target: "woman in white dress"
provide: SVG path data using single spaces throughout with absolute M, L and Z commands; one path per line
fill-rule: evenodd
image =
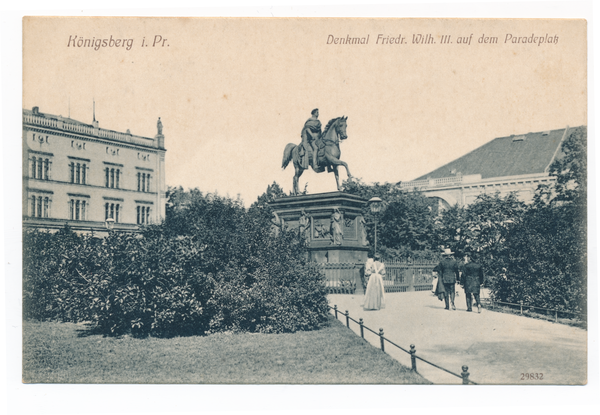
M 363 307 L 366 310 L 378 310 L 385 307 L 383 275 L 385 275 L 385 266 L 380 260 L 380 256 L 376 255 L 373 264 L 365 267 L 365 273 L 368 277 L 368 281 Z

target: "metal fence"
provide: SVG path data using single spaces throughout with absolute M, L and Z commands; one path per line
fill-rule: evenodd
M 361 294 L 365 291 L 363 290 L 362 277 L 364 264 L 360 263 L 321 263 L 320 265 L 326 277 L 326 286 L 328 293 L 335 294 Z
M 433 289 L 433 282 L 432 271 L 436 264 L 432 262 L 416 262 L 386 261 L 384 264 L 386 269 L 386 273 L 383 277 L 385 292 L 429 291 Z M 364 275 L 364 263 L 322 263 L 320 265 L 325 273 L 326 281 L 326 286 L 329 293 L 336 294 L 363 294 L 366 287 L 367 279 Z
M 527 304 L 522 301 L 515 303 L 505 302 L 494 300 L 490 298 L 482 298 L 482 302 L 487 303 L 490 310 L 504 306 L 513 310 L 519 310 L 520 315 L 525 315 L 530 311 L 540 310 L 542 314 L 554 319 L 554 323 L 558 323 L 559 316 L 563 317 L 566 315 L 573 316 L 582 321 L 586 321 L 587 317 L 585 313 L 562 310 L 555 308 L 550 308 L 534 306 Z
M 478 385 L 469 379 L 468 366 L 463 365 L 461 374 L 458 374 L 433 363 L 416 355 L 416 348 L 414 344 L 410 344 L 410 350 L 407 350 L 390 340 L 384 337 L 384 331 L 381 327 L 378 333 L 364 325 L 362 317 L 357 321 L 349 316 L 349 312 L 347 310 L 343 313 L 337 309 L 337 305 L 334 305 L 334 307 L 328 306 L 330 311 L 331 309 L 337 321 L 338 315 L 341 314 L 345 317 L 346 325 L 350 329 L 350 320 L 360 326 L 360 333 L 362 338 L 365 339 L 364 332 L 366 330 L 380 337 L 380 347 L 383 352 L 385 352 L 385 343 L 387 342 L 411 356 L 411 371 L 418 373 L 417 368 L 417 360 L 419 360 L 460 379 L 462 379 L 462 384 L 466 385 L 471 384 Z
M 385 291 L 390 292 L 428 291 L 433 290 L 433 280 L 432 271 L 436 264 L 432 262 L 413 262 L 391 261 L 386 261 L 384 264 L 387 272 L 383 278 Z

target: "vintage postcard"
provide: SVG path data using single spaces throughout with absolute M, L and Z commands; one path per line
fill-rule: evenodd
M 585 157 L 588 123 L 588 23 L 583 19 L 73 17 L 32 16 L 23 18 L 22 203 L 24 257 L 37 268 L 24 268 L 23 383 L 236 384 L 291 384 L 586 385 L 588 381 L 587 251 L 585 219 L 577 228 L 569 220 L 587 210 Z M 294 231 L 307 246 L 309 261 L 325 270 L 327 311 L 350 336 L 349 342 L 363 338 L 372 352 L 385 352 L 385 369 L 399 372 L 374 377 L 352 367 L 359 359 L 350 350 L 331 352 L 327 339 L 307 340 L 313 312 L 304 302 L 293 303 L 305 321 L 303 326 L 279 308 L 258 307 L 255 301 L 301 301 L 270 289 L 248 301 L 261 285 L 243 286 L 225 276 L 233 265 L 220 268 L 216 243 L 233 244 L 235 261 L 244 270 L 257 261 L 287 264 L 284 258 L 247 259 L 238 223 L 218 210 L 218 225 L 193 225 L 199 205 L 235 209 L 238 222 L 264 207 L 269 209 L 271 238 L 282 238 Z M 277 346 L 242 339 L 234 363 L 199 365 L 204 356 L 213 360 L 234 341 L 231 332 L 244 331 L 298 336 L 293 343 L 323 345 L 299 358 L 277 352 Z M 122 236 L 168 222 L 175 246 L 155 245 L 155 256 Z M 53 250 L 54 244 L 66 244 L 62 258 L 47 264 L 37 249 Z M 86 248 L 115 268 L 92 274 Z M 272 354 L 266 368 L 252 369 L 258 347 Z M 137 284 L 116 285 L 117 275 L 133 275 L 143 261 Z M 571 255 L 558 264 L 547 253 L 569 245 Z M 225 300 L 253 310 L 250 317 L 239 317 Z M 57 274 L 55 286 L 44 286 L 39 273 Z M 199 264 L 186 265 L 189 238 Z M 128 257 L 119 263 L 109 244 L 117 244 Z M 193 284 L 181 275 L 186 266 L 195 267 Z M 47 242 L 35 232 L 46 230 L 61 240 Z M 73 232 L 78 242 L 64 242 L 64 232 Z M 555 224 L 541 232 L 544 216 Z M 210 271 L 211 284 L 196 282 Z M 160 285 L 151 279 L 164 268 Z M 450 222 L 451 211 L 464 222 Z M 297 281 L 311 279 L 298 270 Z M 315 358 L 320 369 L 306 367 Z M 260 263 L 257 270 L 278 268 Z

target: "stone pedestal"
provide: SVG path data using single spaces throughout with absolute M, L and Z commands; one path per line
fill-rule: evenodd
M 286 197 L 274 200 L 270 205 L 280 218 L 284 220 L 286 229 L 300 229 L 300 220 L 303 209 L 308 220 L 308 225 L 304 236 L 307 240 L 311 260 L 320 263 L 365 263 L 369 249 L 366 240 L 366 231 L 362 211 L 368 202 L 364 199 L 357 196 L 340 192 L 329 192 L 316 194 Z M 339 222 L 341 231 L 341 238 L 335 238 L 333 234 L 332 223 L 336 221 L 332 217 L 336 212 L 336 208 L 339 212 Z

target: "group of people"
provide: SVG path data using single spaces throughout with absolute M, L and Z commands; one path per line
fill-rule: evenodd
M 456 286 L 457 281 L 463 287 L 466 299 L 467 312 L 472 312 L 474 296 L 478 312 L 481 313 L 480 289 L 484 282 L 483 267 L 468 256 L 464 256 L 464 263 L 460 263 L 453 258 L 454 253 L 449 249 L 445 249 L 442 254 L 443 258 L 433 271 L 438 277 L 435 292 L 439 299 L 445 301 L 445 309 L 449 310 L 451 305 L 452 310 L 456 310 L 455 302 Z M 378 310 L 385 307 L 385 293 L 383 279 L 385 272 L 385 266 L 381 261 L 380 255 L 376 254 L 374 258 L 369 257 L 365 265 L 364 274 L 367 284 L 363 306 L 364 310 Z
M 445 309 L 449 310 L 451 305 L 452 310 L 456 310 L 455 301 L 455 286 L 458 281 L 463 288 L 466 298 L 467 312 L 472 312 L 473 300 L 474 296 L 479 314 L 481 313 L 480 288 L 484 281 L 484 275 L 482 266 L 473 260 L 468 255 L 464 257 L 464 263 L 461 264 L 453 258 L 454 252 L 446 248 L 442 254 L 443 258 L 433 271 L 438 276 L 437 283 L 434 293 L 441 300 L 445 300 Z

